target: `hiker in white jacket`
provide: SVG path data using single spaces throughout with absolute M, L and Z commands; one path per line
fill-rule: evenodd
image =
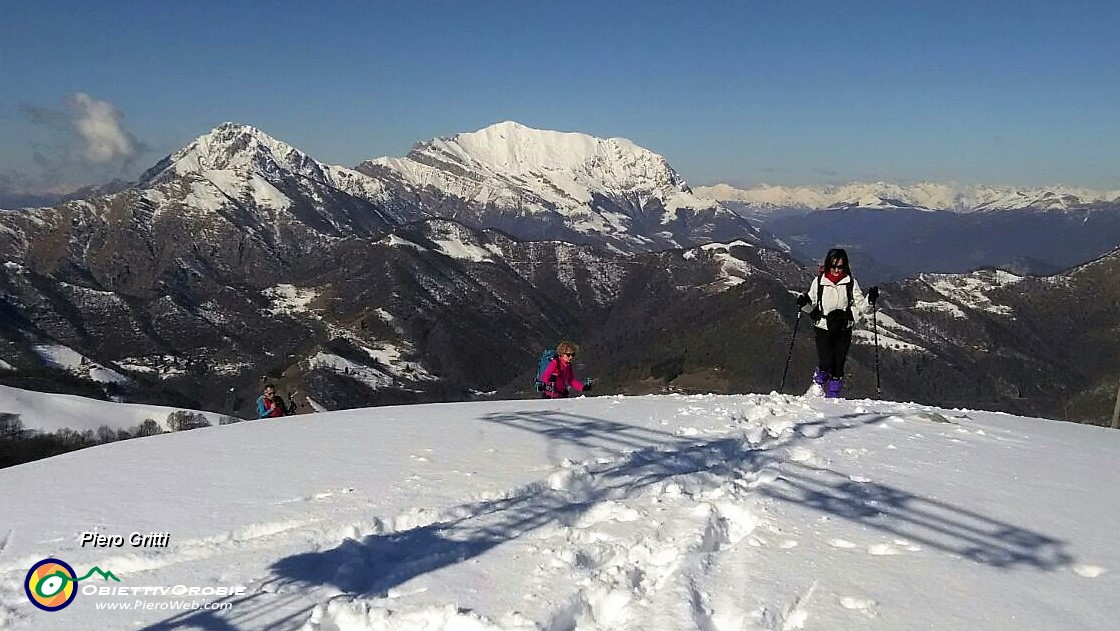
M 818 355 L 818 364 L 813 376 L 814 382 L 823 388 L 827 398 L 838 398 L 843 387 L 844 366 L 851 343 L 852 331 L 855 324 L 863 315 L 871 313 L 879 293 L 877 287 L 871 287 L 865 296 L 851 273 L 848 256 L 844 249 L 834 248 L 828 251 L 819 273 L 814 279 L 807 293 L 798 296 L 798 306 L 809 314 L 814 324 L 815 341 Z

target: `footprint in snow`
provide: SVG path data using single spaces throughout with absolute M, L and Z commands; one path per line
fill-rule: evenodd
M 890 544 L 884 544 L 875 544 L 868 547 L 868 553 L 874 556 L 887 556 L 900 554 L 899 550 Z
M 814 455 L 811 449 L 799 446 L 788 449 L 789 456 L 792 461 L 802 463 L 813 459 Z
M 917 552 L 921 550 L 921 547 L 905 539 L 894 539 L 893 542 L 911 552 Z
M 318 493 L 309 496 L 299 497 L 287 500 L 280 501 L 279 504 L 284 504 L 302 502 L 321 501 L 337 495 L 348 494 L 353 492 L 354 488 L 343 488 L 345 489 L 331 490 Z
M 873 608 L 879 603 L 870 599 L 851 597 L 841 597 L 839 600 L 840 605 L 846 609 L 860 612 L 870 617 L 874 617 L 877 615 Z
M 818 425 L 811 425 L 807 426 L 799 426 L 796 431 L 805 438 L 814 439 L 819 438 L 823 433 L 823 428 Z
M 1084 564 L 1075 564 L 1070 567 L 1077 575 L 1087 578 L 1096 578 L 1108 571 L 1105 568 L 1097 566 Z

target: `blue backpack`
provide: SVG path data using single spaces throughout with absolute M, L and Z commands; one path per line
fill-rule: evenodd
M 538 369 L 534 383 L 534 389 L 538 392 L 544 392 L 547 387 L 543 380 L 543 374 L 550 364 L 559 357 L 555 349 L 550 349 L 543 352 L 541 356 Z

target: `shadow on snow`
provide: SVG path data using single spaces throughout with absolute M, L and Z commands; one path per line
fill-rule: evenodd
M 553 443 L 608 450 L 619 454 L 607 463 L 572 466 L 570 470 L 577 482 L 552 489 L 547 481 L 514 490 L 505 497 L 460 505 L 440 513 L 454 517 L 402 531 L 370 534 L 358 539 L 348 538 L 332 549 L 294 555 L 275 561 L 266 591 L 278 592 L 255 608 L 260 592 L 236 598 L 230 610 L 191 612 L 146 628 L 157 631 L 185 625 L 216 631 L 231 631 L 259 625 L 260 608 L 276 610 L 275 600 L 287 589 L 330 585 L 349 595 L 380 596 L 418 576 L 473 559 L 494 548 L 545 527 L 571 525 L 599 502 L 628 499 L 684 476 L 698 476 L 691 482 L 712 489 L 731 479 L 749 479 L 766 469 L 777 473 L 771 482 L 751 485 L 752 493 L 854 522 L 888 535 L 997 568 L 1027 567 L 1043 571 L 1057 570 L 1073 561 L 1060 540 L 952 504 L 916 495 L 888 484 L 855 481 L 840 472 L 791 461 L 788 448 L 833 432 L 884 422 L 886 415 L 856 414 L 795 423 L 792 429 L 753 445 L 741 437 L 703 440 L 596 418 L 549 410 L 491 414 L 481 420 L 540 434 Z M 284 618 L 267 622 L 269 629 L 298 628 L 310 607 L 304 607 Z

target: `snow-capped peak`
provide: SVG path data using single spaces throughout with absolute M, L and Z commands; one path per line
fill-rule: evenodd
M 467 132 L 418 144 L 405 158 L 382 158 L 372 162 L 401 172 L 418 184 L 425 184 L 422 165 L 451 164 L 471 173 L 506 180 L 516 180 L 522 185 L 533 183 L 582 201 L 589 199 L 588 192 L 644 190 L 653 193 L 690 192 L 684 181 L 663 157 L 624 138 L 599 138 L 587 134 L 536 129 L 511 121 L 504 121 L 473 132 Z
M 624 250 L 672 247 L 745 236 L 762 239 L 743 219 L 713 200 L 697 197 L 665 158 L 624 138 L 600 138 L 582 133 L 535 129 L 510 120 L 477 130 L 419 143 L 404 158 L 381 158 L 363 163 L 356 170 L 405 184 L 419 190 L 440 191 L 459 220 L 470 219 L 476 226 L 493 227 L 530 238 L 570 240 L 577 243 L 606 242 L 622 246 Z
M 436 139 L 431 146 L 486 166 L 494 171 L 514 175 L 520 175 L 543 171 L 603 169 L 609 174 L 622 180 L 639 176 L 645 179 L 662 181 L 676 186 L 682 183 L 680 176 L 671 168 L 663 157 L 639 146 L 626 138 L 612 138 L 604 139 L 577 132 L 563 132 L 535 129 L 509 120 L 472 132 L 458 134 L 448 139 Z
M 277 174 L 281 171 L 293 172 L 320 180 L 324 179 L 324 166 L 296 148 L 274 138 L 252 126 L 228 122 L 222 124 L 191 142 L 143 176 L 142 180 L 151 180 L 170 169 L 179 175 L 218 170 L 246 170 L 257 171 L 267 176 Z

